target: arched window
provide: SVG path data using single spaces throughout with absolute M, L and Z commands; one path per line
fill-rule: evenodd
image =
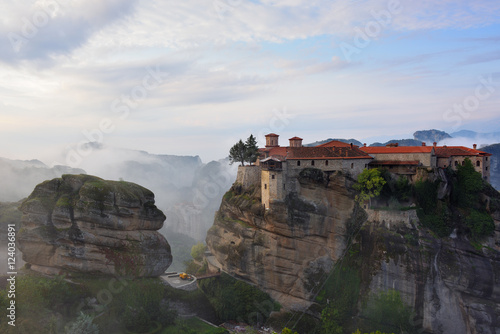
M 480 163 L 479 159 L 476 163 L 476 166 L 479 167 L 480 167 Z
M 298 161 L 297 162 L 297 166 L 300 166 L 301 164 L 300 160 Z
M 462 166 L 466 165 L 465 164 L 465 160 L 462 161 Z
M 325 165 L 328 166 L 328 160 L 325 160 Z
M 315 165 L 315 161 L 313 160 L 311 160 L 311 165 L 314 166 Z
M 457 166 L 458 166 L 458 161 L 455 161 L 454 165 Z

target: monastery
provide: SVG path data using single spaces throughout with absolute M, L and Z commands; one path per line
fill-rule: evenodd
M 475 168 L 483 177 L 485 181 L 490 181 L 490 154 L 476 149 L 476 144 L 471 148 L 460 146 L 438 146 L 435 142 L 431 147 L 422 142 L 422 146 L 400 146 L 396 143 L 381 147 L 375 147 L 359 146 L 334 140 L 320 145 L 308 147 L 302 145 L 302 138 L 294 137 L 289 139 L 289 146 L 279 146 L 279 135 L 272 133 L 266 135 L 266 146 L 259 149 L 260 155 L 254 166 L 239 167 L 237 182 L 246 185 L 261 183 L 262 203 L 268 210 L 273 201 L 283 201 L 287 193 L 295 191 L 297 186 L 296 180 L 300 172 L 306 168 L 315 168 L 327 172 L 341 171 L 350 174 L 354 179 L 366 168 L 385 168 L 390 172 L 395 174 L 411 176 L 416 175 L 418 168 L 439 168 L 444 169 L 448 167 L 455 169 L 459 165 L 463 165 L 467 157 L 471 160 Z

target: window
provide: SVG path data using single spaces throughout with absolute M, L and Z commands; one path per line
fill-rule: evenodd
M 351 169 L 353 169 L 354 168 L 354 164 L 352 162 L 351 164 Z
M 315 165 L 315 161 L 313 160 L 311 160 L 311 165 L 314 166 Z
M 488 161 L 488 157 L 485 157 L 485 160 Z
M 264 189 L 267 189 L 267 184 L 265 184 L 264 187 Z
M 455 166 L 458 166 L 458 161 L 455 161 Z
M 444 165 L 444 168 L 448 167 L 446 166 L 448 165 Z
M 476 166 L 479 167 L 480 167 L 480 163 L 479 159 L 476 163 Z
M 465 164 L 465 160 L 462 161 L 462 166 L 466 165 Z
M 328 166 L 328 160 L 325 160 L 325 165 Z
M 300 161 L 297 161 L 297 166 L 300 166 Z
M 275 179 L 275 175 L 272 175 L 272 179 Z
M 486 172 L 488 169 L 488 167 L 485 167 Z

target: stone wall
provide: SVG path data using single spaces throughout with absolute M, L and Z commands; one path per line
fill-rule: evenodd
M 355 178 L 364 170 L 373 159 L 328 159 L 322 160 L 316 159 L 312 160 L 308 159 L 302 159 L 298 160 L 288 159 L 287 162 L 287 166 L 290 171 L 290 175 L 294 176 L 297 174 L 293 172 L 302 170 L 306 168 L 314 168 L 319 169 L 323 171 L 342 171 L 351 174 L 352 177 Z M 300 161 L 300 165 L 298 164 Z
M 433 167 L 437 166 L 436 156 L 429 153 L 401 153 L 397 154 L 393 153 L 375 154 L 369 154 L 374 157 L 376 161 L 420 161 L 423 166 L 428 166 Z
M 457 169 L 456 165 L 462 165 L 466 157 L 470 159 L 476 171 L 480 173 L 486 181 L 490 182 L 490 162 L 488 157 L 476 157 L 470 156 L 472 157 L 458 156 L 451 156 L 453 157 L 442 158 L 438 158 L 438 167 L 442 168 L 446 168 L 450 165 L 453 170 Z M 477 164 L 479 161 L 479 167 Z
M 260 167 L 253 165 L 250 166 L 240 166 L 239 165 L 237 174 L 236 183 L 241 184 L 244 188 L 248 188 L 252 186 L 257 185 L 260 183 L 261 174 L 260 173 L 261 170 Z

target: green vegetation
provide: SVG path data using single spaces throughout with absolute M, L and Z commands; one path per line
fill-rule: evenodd
M 272 311 L 276 311 L 280 308 L 268 295 L 257 288 L 241 281 L 235 279 L 224 273 L 221 276 L 199 281 L 199 287 L 207 297 L 221 320 L 236 320 L 252 324 L 264 323 Z
M 199 242 L 191 248 L 191 254 L 192 258 L 198 261 L 202 261 L 204 253 L 206 249 L 206 245 L 203 242 Z
M 118 280 L 114 278 L 83 278 L 73 277 L 70 282 L 63 276 L 48 278 L 31 273 L 18 276 L 16 284 L 16 333 L 36 333 L 47 334 L 64 332 L 77 333 L 96 333 L 97 327 L 100 333 L 108 333 L 112 334 L 123 333 L 126 329 L 131 331 L 142 332 L 161 326 L 166 326 L 173 323 L 176 317 L 176 312 L 171 309 L 168 302 L 173 294 L 169 289 L 160 279 Z M 5 290 L 0 290 L 0 307 L 7 307 L 8 300 Z M 3 321 L 0 325 L 0 332 L 7 332 L 7 324 Z
M 317 296 L 316 301 L 323 305 L 323 309 L 321 315 L 321 325 L 322 329 L 321 333 L 343 333 L 343 327 L 349 324 L 351 318 L 356 312 L 360 289 L 361 279 L 359 271 L 349 264 L 344 266 L 336 266 L 329 276 L 323 288 Z
M 379 196 L 383 187 L 386 182 L 382 176 L 379 169 L 364 169 L 363 172 L 358 175 L 357 182 L 352 187 L 359 192 L 355 198 L 358 203 L 363 203 L 369 200 L 371 206 L 371 198 Z
M 66 334 L 99 334 L 99 327 L 93 323 L 94 317 L 90 315 L 87 315 L 82 312 L 81 311 L 80 315 L 75 322 L 73 322 L 70 326 L 66 328 Z
M 450 169 L 446 171 L 447 177 L 451 182 L 452 186 L 450 195 L 440 200 L 438 196 L 439 181 L 432 182 L 428 180 L 416 182 L 414 189 L 415 197 L 419 207 L 418 214 L 420 221 L 423 226 L 427 227 L 440 237 L 447 237 L 454 229 L 471 237 L 474 242 L 492 234 L 494 230 L 494 225 L 492 217 L 486 210 L 486 205 L 482 202 L 480 194 L 484 189 L 488 190 L 479 173 L 475 171 L 474 167 L 469 159 L 465 159 L 464 164 L 457 166 L 457 172 Z M 498 191 L 490 192 L 491 197 L 491 203 L 490 212 L 494 211 L 498 198 Z
M 246 161 L 251 164 L 255 162 L 258 156 L 258 150 L 256 138 L 251 134 L 249 138 L 247 139 L 245 143 L 240 139 L 229 151 L 229 159 L 231 164 L 235 162 L 240 162 L 243 167 Z
M 228 334 L 229 332 L 222 328 L 218 328 L 211 326 L 208 324 L 195 317 L 184 320 L 179 320 L 173 325 L 168 326 L 161 331 L 161 334 Z
M 361 313 L 363 320 L 363 326 L 364 331 L 368 332 L 373 328 L 377 328 L 383 332 L 394 333 L 406 332 L 407 333 L 416 333 L 416 329 L 412 324 L 412 320 L 415 316 L 411 308 L 403 303 L 399 292 L 392 290 L 391 290 L 377 294 L 371 296 Z
M 484 187 L 484 183 L 480 173 L 475 171 L 475 169 L 470 159 L 466 158 L 463 165 L 458 165 L 456 173 L 456 181 L 454 184 L 454 190 L 452 198 L 459 207 L 464 207 L 468 208 L 473 206 L 479 199 L 479 193 Z
M 380 331 L 376 330 L 378 331 L 367 333 L 368 332 L 363 333 L 358 329 L 357 328 L 356 332 L 352 333 L 353 334 L 390 334 L 388 333 L 384 333 Z M 392 334 L 394 334 L 393 332 Z
M 494 231 L 495 227 L 493 219 L 489 214 L 485 212 L 481 212 L 473 209 L 467 217 L 466 216 L 465 222 L 466 226 L 470 229 L 470 233 L 472 237 L 476 240 L 481 238 L 487 236 L 491 235 Z

